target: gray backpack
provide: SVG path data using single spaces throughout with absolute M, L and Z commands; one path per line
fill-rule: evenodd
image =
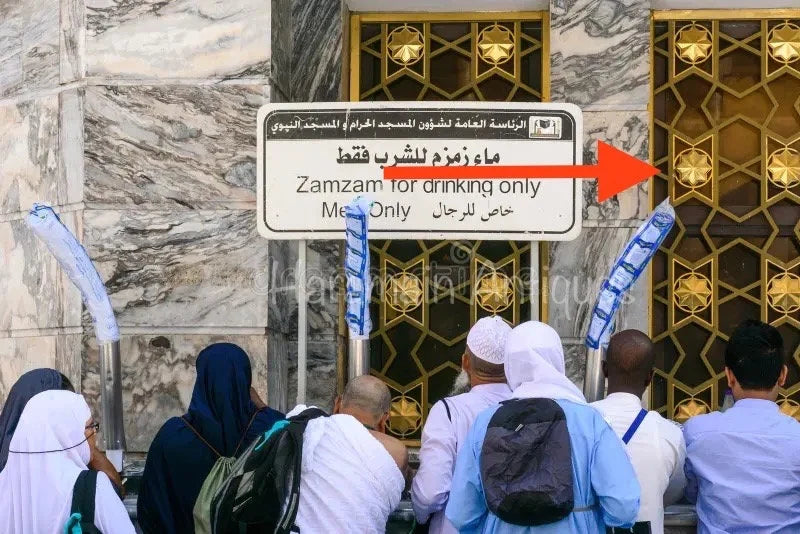
M 508 523 L 523 526 L 535 526 L 557 522 L 570 514 L 574 509 L 573 475 L 570 439 L 564 412 L 553 399 L 514 399 L 503 403 L 490 420 L 482 448 L 480 463 L 480 473 L 489 510 L 499 518 Z

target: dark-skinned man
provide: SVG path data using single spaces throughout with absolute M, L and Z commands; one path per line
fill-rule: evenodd
M 512 328 L 500 317 L 493 316 L 479 319 L 469 331 L 462 360 L 462 373 L 469 377 L 469 390 L 465 393 L 446 398 L 436 403 L 431 409 L 423 431 L 419 456 L 420 466 L 412 484 L 412 501 L 417 521 L 421 524 L 430 521 L 429 533 L 434 534 L 449 534 L 458 532 L 445 517 L 444 511 L 448 501 L 457 453 L 477 415 L 487 408 L 510 398 L 511 391 L 507 384 L 504 368 L 506 339 Z
M 654 347 L 648 336 L 638 330 L 625 330 L 611 337 L 602 371 L 608 380 L 608 394 L 606 399 L 591 404 L 599 411 L 615 432 L 623 441 L 641 487 L 640 511 L 633 532 L 637 534 L 644 533 L 663 534 L 664 505 L 675 503 L 682 495 L 686 482 L 683 469 L 686 453 L 685 443 L 680 428 L 656 412 L 649 412 L 642 408 L 642 397 L 652 378 L 654 359 Z

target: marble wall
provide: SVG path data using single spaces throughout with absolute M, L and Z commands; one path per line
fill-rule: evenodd
M 342 0 L 174 0 L 167 3 L 153 0 L 0 0 L 0 290 L 6 297 L 0 312 L 0 400 L 23 370 L 45 365 L 61 368 L 96 405 L 98 393 L 97 349 L 90 323 L 77 293 L 48 253 L 25 228 L 23 217 L 34 200 L 53 204 L 86 247 L 107 284 L 121 326 L 126 424 L 131 451 L 144 452 L 162 420 L 184 411 L 192 391 L 194 357 L 206 344 L 225 339 L 242 345 L 252 357 L 255 383 L 275 407 L 287 409 L 296 401 L 298 373 L 307 375 L 306 402 L 329 407 L 336 392 L 339 372 L 337 356 L 345 343 L 338 321 L 339 284 L 335 275 L 341 263 L 342 243 L 334 241 L 308 242 L 308 349 L 306 369 L 297 368 L 297 242 L 266 242 L 255 233 L 255 120 L 257 108 L 269 100 L 291 102 L 344 100 L 347 7 Z M 551 0 L 552 99 L 576 102 L 585 110 L 585 162 L 594 160 L 596 140 L 603 140 L 645 159 L 648 149 L 649 0 Z M 586 360 L 581 340 L 596 291 L 614 256 L 649 210 L 646 185 L 598 205 L 594 184 L 584 183 L 584 231 L 577 241 L 550 246 L 550 320 L 565 339 L 570 377 L 580 382 Z M 636 287 L 623 311 L 623 325 L 646 329 L 647 290 L 643 282 Z
M 644 160 L 649 159 L 649 78 L 650 0 L 551 0 L 551 100 L 573 102 L 582 107 L 584 119 L 584 163 L 596 163 L 596 146 L 599 139 Z M 583 342 L 592 308 L 600 285 L 625 242 L 649 212 L 647 183 L 643 183 L 601 204 L 597 202 L 596 184 L 592 181 L 584 181 L 584 230 L 574 242 L 550 244 L 549 321 L 563 338 L 572 379 L 582 383 L 586 352 Z M 634 287 L 621 309 L 618 328 L 636 328 L 646 332 L 649 292 L 646 279 L 641 279 Z
M 29 368 L 46 365 L 61 368 L 96 406 L 98 398 L 97 349 L 90 321 L 75 290 L 50 255 L 27 230 L 23 218 L 34 200 L 52 204 L 84 244 L 107 286 L 121 327 L 126 428 L 131 451 L 144 453 L 162 421 L 185 410 L 192 391 L 195 355 L 210 342 L 226 340 L 240 344 L 251 356 L 255 386 L 267 396 L 268 287 L 266 283 L 269 248 L 255 230 L 256 111 L 270 99 L 271 16 L 269 3 L 252 0 L 215 1 L 123 2 L 112 0 L 0 0 L 0 289 L 7 297 L 0 311 L 0 403 L 17 376 Z

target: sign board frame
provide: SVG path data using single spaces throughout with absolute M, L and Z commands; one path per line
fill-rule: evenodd
M 350 145 L 355 140 L 395 143 L 421 139 L 425 133 L 429 142 L 452 141 L 458 145 L 479 142 L 502 144 L 510 141 L 520 148 L 520 141 L 533 142 L 561 142 L 559 154 L 571 152 L 571 160 L 546 162 L 581 166 L 583 151 L 582 113 L 577 106 L 570 104 L 542 103 L 426 102 L 342 102 L 325 103 L 266 104 L 258 112 L 257 210 L 258 230 L 261 235 L 270 239 L 341 239 L 344 225 L 334 225 L 330 228 L 277 228 L 269 219 L 271 184 L 267 183 L 271 166 L 277 167 L 277 158 L 268 156 L 267 143 L 277 141 L 299 143 L 302 139 L 333 140 Z M 372 239 L 457 239 L 567 241 L 575 238 L 581 232 L 583 199 L 581 179 L 546 180 L 548 188 L 558 181 L 558 201 L 545 205 L 543 209 L 552 209 L 555 204 L 571 216 L 556 230 L 518 227 L 514 230 L 485 228 L 433 229 L 421 227 L 374 228 L 369 232 Z M 373 136 L 360 137 L 341 134 L 356 117 L 382 117 L 380 125 L 389 124 L 387 117 L 402 117 L 404 124 L 414 120 L 414 128 L 395 133 L 385 128 L 378 132 L 378 118 L 373 121 Z M 531 129 L 535 117 L 559 117 L 563 132 L 559 129 L 557 140 L 554 135 L 535 137 Z M 452 125 L 466 124 L 467 117 L 483 118 L 483 128 L 455 130 Z M 516 121 L 526 121 L 522 131 L 503 130 L 500 126 L 513 123 L 509 117 Z M 517 157 L 528 158 L 513 163 L 531 165 L 541 164 L 516 150 Z M 434 137 L 429 134 L 449 123 L 448 136 Z M 277 202 L 281 209 L 295 210 L 301 208 L 286 202 Z M 376 179 L 383 178 L 376 165 L 374 173 Z M 564 141 L 572 141 L 571 150 L 565 148 Z M 344 204 L 359 195 L 356 191 Z M 438 123 L 429 117 L 440 116 Z

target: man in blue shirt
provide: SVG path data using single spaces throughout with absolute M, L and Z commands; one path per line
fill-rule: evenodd
M 781 413 L 775 401 L 787 377 L 783 340 L 776 328 L 756 320 L 747 320 L 734 331 L 729 340 L 725 354 L 725 372 L 736 403 L 724 413 L 717 412 L 692 418 L 684 426 L 687 455 L 685 470 L 687 478 L 686 497 L 697 504 L 699 534 L 787 534 L 800 532 L 800 423 Z
M 620 440 L 596 410 L 587 405 L 582 394 L 565 375 L 563 349 L 558 334 L 546 324 L 532 321 L 517 326 L 509 335 L 506 345 L 505 373 L 514 399 L 546 399 L 543 405 L 558 406 L 564 417 L 550 426 L 537 447 L 519 449 L 513 446 L 529 434 L 530 428 L 515 422 L 501 430 L 492 417 L 511 407 L 509 403 L 489 408 L 478 416 L 458 454 L 446 516 L 460 533 L 509 534 L 593 534 L 605 532 L 605 527 L 632 527 L 638 513 L 640 490 L 636 475 Z M 489 508 L 498 487 L 511 492 L 527 481 L 518 479 L 521 471 L 533 487 L 541 480 L 539 488 L 540 502 L 560 500 L 565 481 L 570 486 L 573 498 L 559 520 L 550 523 L 545 517 L 531 515 L 520 505 L 512 506 L 511 512 L 525 517 L 513 524 L 497 516 L 509 512 L 501 507 Z M 509 455 L 498 454 L 498 448 L 492 448 L 495 438 L 506 435 L 520 438 L 508 437 Z M 565 419 L 567 432 L 559 425 Z M 525 470 L 530 464 L 542 467 Z M 535 453 L 539 449 L 547 451 L 542 455 Z M 490 473 L 489 481 L 481 473 Z M 561 441 L 552 441 L 556 435 Z

